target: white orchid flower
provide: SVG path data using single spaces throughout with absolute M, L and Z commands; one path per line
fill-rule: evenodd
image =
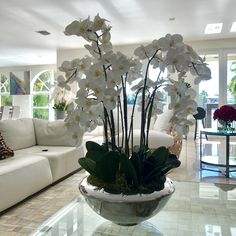
M 104 71 L 101 64 L 100 63 L 96 63 L 98 64 L 95 64 L 90 67 L 88 72 L 87 73 L 87 77 L 90 79 L 88 80 L 95 81 L 96 84 L 96 80 L 100 79 L 105 80 L 105 76 Z
M 170 73 L 174 73 L 176 71 L 174 70 L 181 71 L 185 71 L 185 72 L 189 70 L 189 68 L 188 67 L 190 62 L 185 59 L 184 54 L 184 53 L 179 51 L 179 50 L 174 49 L 170 48 L 166 55 L 166 59 L 165 61 L 167 65 L 167 68 Z
M 69 130 L 71 135 L 69 136 L 70 138 L 69 143 L 70 141 L 73 145 L 74 142 L 76 147 L 82 146 L 80 145 L 84 142 L 83 141 L 84 132 L 85 132 L 80 126 L 76 125 L 75 126 L 73 125 L 67 130 Z
M 110 43 L 111 35 L 109 29 L 104 32 L 103 33 L 102 37 L 99 38 L 99 40 L 102 44 L 106 44 Z
M 93 32 L 94 31 L 102 30 L 104 27 L 105 23 L 107 20 L 103 18 L 100 17 L 98 13 L 94 18 L 92 28 Z
M 96 47 L 94 43 L 90 44 L 92 45 L 88 44 L 84 45 L 84 46 L 94 58 L 99 58 L 100 57 L 99 52 Z
M 68 25 L 65 29 L 64 33 L 66 33 L 64 34 L 68 36 L 73 35 L 80 35 L 80 22 L 76 20 L 74 21 Z
M 145 46 L 141 45 L 141 46 L 135 49 L 134 54 L 139 57 L 139 59 L 143 60 L 146 59 L 153 57 L 155 53 L 156 53 L 158 49 L 159 50 L 159 45 L 158 46 L 156 45 L 159 43 L 155 41 L 154 43 L 149 44 Z M 157 47 L 158 47 L 157 49 L 156 47 Z
M 105 108 L 109 111 L 115 109 L 117 104 L 117 97 L 115 96 L 106 96 L 108 95 L 104 96 L 103 103 Z
M 92 59 L 91 57 L 87 56 L 85 56 L 85 57 L 79 60 L 78 61 L 77 66 L 80 71 L 88 71 L 91 65 Z
M 155 50 L 160 50 L 161 48 L 159 44 L 158 40 L 154 39 L 156 40 L 153 40 L 151 44 L 154 50 L 157 51 Z
M 146 54 L 145 47 L 142 45 L 139 46 L 139 47 L 135 49 L 134 54 L 135 55 L 138 57 L 139 57 L 140 60 L 143 60 L 148 58 Z
M 107 73 L 107 87 L 110 88 L 114 88 L 120 85 L 121 83 L 121 76 L 117 75 L 113 70 L 109 71 Z
M 89 17 L 88 18 L 82 21 L 74 21 L 65 28 L 65 35 L 69 36 L 71 35 L 75 35 L 85 37 L 83 38 L 87 39 L 87 35 L 86 34 L 90 31 L 92 24 Z
M 120 92 L 121 90 L 110 89 L 106 89 L 104 93 L 105 95 L 103 101 L 104 106 L 106 107 L 108 111 L 115 109 L 117 104 L 117 98 L 120 94 Z
M 71 88 L 67 83 L 65 78 L 63 77 L 65 76 L 59 75 L 57 78 L 57 85 L 62 88 L 65 88 L 67 90 L 71 90 Z
M 181 35 L 177 34 L 172 35 L 168 34 L 166 36 L 159 39 L 158 42 L 159 45 L 162 51 L 166 51 L 170 49 L 170 48 L 174 48 L 178 47 L 183 46 L 183 37 Z
M 129 71 L 130 66 L 129 61 L 128 59 L 124 57 L 120 57 L 116 62 L 117 63 L 112 64 L 112 68 L 113 72 L 117 74 L 117 76 L 119 76 L 123 75 Z
M 112 45 L 109 41 L 108 43 L 102 43 L 101 47 L 100 47 L 104 53 L 106 53 L 112 51 Z
M 98 101 L 92 98 L 77 98 L 79 99 L 75 100 L 75 102 L 79 108 L 80 107 L 83 108 L 84 111 L 90 110 L 92 106 L 97 105 L 98 103 Z
M 102 101 L 104 97 L 104 93 L 105 89 L 104 86 L 99 85 L 99 83 L 95 84 L 94 84 L 91 86 L 92 92 L 93 90 L 92 95 L 96 97 L 98 101 Z

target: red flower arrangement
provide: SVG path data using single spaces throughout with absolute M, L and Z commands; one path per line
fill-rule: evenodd
M 217 120 L 222 121 L 229 122 L 236 121 L 236 109 L 233 107 L 229 105 L 224 105 L 222 106 L 214 112 L 213 117 L 214 120 L 219 119 Z

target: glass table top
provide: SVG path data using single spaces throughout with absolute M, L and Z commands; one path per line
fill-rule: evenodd
M 32 236 L 46 235 L 49 236 L 103 236 L 115 235 L 128 236 L 152 236 L 156 235 L 179 236 L 202 236 L 236 236 L 236 185 L 232 185 L 203 183 L 181 182 L 175 182 L 176 190 L 164 208 L 156 215 L 147 221 L 139 225 L 126 227 L 113 224 L 96 214 L 86 203 L 82 197 L 79 197 L 58 212 L 45 222 L 30 235 Z
M 236 130 L 221 130 L 210 128 L 204 128 L 206 129 L 202 129 L 200 132 L 205 134 L 212 135 L 227 136 L 236 136 Z

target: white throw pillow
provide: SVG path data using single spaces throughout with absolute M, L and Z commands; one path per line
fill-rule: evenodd
M 50 121 L 38 119 L 33 119 L 34 123 L 35 131 L 36 142 L 38 145 L 55 146 L 75 146 L 75 142 L 73 142 L 63 120 Z
M 166 132 L 170 131 L 171 126 L 170 122 L 170 118 L 171 119 L 173 115 L 173 111 L 168 109 L 164 109 L 163 113 L 159 115 L 158 116 L 156 121 L 154 125 L 154 130 L 167 133 Z
M 30 147 L 36 144 L 34 128 L 33 122 L 31 118 L 20 118 L 22 119 L 10 120 L 12 119 L 2 120 L 0 122 L 0 131 L 6 143 L 11 149 L 16 150 L 25 148 Z
M 133 117 L 133 129 L 140 129 L 141 127 L 141 107 L 140 109 L 139 105 L 136 105 L 134 110 Z M 128 128 L 130 127 L 132 111 L 133 111 L 133 105 L 128 105 L 127 109 L 128 123 Z M 155 117 L 152 117 L 151 120 L 150 125 L 150 129 L 153 129 L 155 121 Z M 117 122 L 117 114 L 115 109 L 114 111 L 114 115 L 115 123 L 118 123 Z M 120 131 L 122 130 L 122 126 L 120 121 L 119 126 Z M 116 124 L 116 128 L 117 128 L 117 124 Z

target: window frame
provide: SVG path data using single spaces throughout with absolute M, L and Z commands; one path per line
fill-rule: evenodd
M 31 93 L 31 116 L 33 117 L 34 108 L 35 109 L 48 109 L 49 113 L 48 120 L 53 120 L 54 114 L 52 106 L 52 104 L 50 103 L 52 95 L 52 89 L 51 89 L 54 83 L 54 70 L 52 69 L 45 69 L 36 74 L 33 78 L 31 82 L 31 89 L 30 87 Z M 33 103 L 33 99 L 35 95 L 47 95 L 49 99 L 48 105 L 46 106 L 34 106 Z M 43 83 L 44 83 L 48 90 L 46 91 L 34 91 L 34 89 L 35 83 L 39 80 Z M 50 75 L 49 82 L 49 88 L 45 83 L 45 82 L 40 79 L 40 75 L 41 75 L 49 70 Z
M 8 93 L 6 88 L 4 93 L 3 91 L 2 93 L 1 89 L 2 91 L 2 84 L 0 80 L 0 85 L 1 97 L 0 99 L 1 105 L 5 105 L 3 104 L 2 103 L 2 97 L 7 96 L 11 96 L 11 106 L 13 103 L 13 99 L 11 94 L 10 93 L 10 88 Z M 0 73 L 1 76 L 5 76 L 6 78 L 7 79 L 3 85 L 4 85 L 6 84 L 6 81 L 9 81 L 7 83 L 9 83 L 9 87 L 10 85 L 10 79 L 9 75 L 7 76 L 6 74 L 2 73 Z M 4 86 L 5 88 L 7 87 L 5 86 Z

